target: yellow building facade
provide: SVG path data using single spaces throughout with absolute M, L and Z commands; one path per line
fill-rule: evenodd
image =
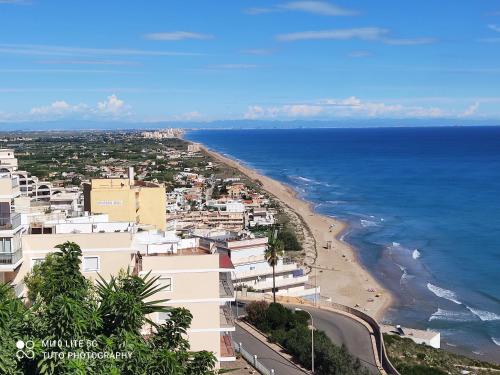
M 124 221 L 153 226 L 160 230 L 165 230 L 166 226 L 166 199 L 165 188 L 163 184 L 157 184 L 149 182 L 135 181 L 128 179 L 92 179 L 89 184 L 84 185 L 85 210 L 94 214 L 108 214 L 111 221 Z

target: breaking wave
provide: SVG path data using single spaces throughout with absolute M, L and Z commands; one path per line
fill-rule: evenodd
M 491 337 L 492 340 L 495 345 L 500 346 L 500 338 Z
M 457 296 L 455 292 L 442 288 L 441 288 L 430 283 L 427 283 L 427 288 L 438 297 L 446 299 L 457 304 L 461 304 L 463 303 L 459 301 Z
M 433 314 L 432 314 L 428 320 L 431 321 L 439 320 L 443 321 L 460 322 L 464 322 L 473 321 L 474 317 L 470 314 L 471 313 L 446 310 L 440 308 Z
M 482 321 L 493 321 L 500 320 L 500 315 L 487 311 L 477 309 L 466 306 L 466 307 L 470 312 L 476 316 Z
M 305 177 L 300 176 L 296 176 L 295 178 L 302 181 L 310 183 L 315 182 L 317 182 L 313 180 Z
M 378 224 L 376 222 L 368 220 L 361 219 L 360 222 L 363 228 L 378 226 Z

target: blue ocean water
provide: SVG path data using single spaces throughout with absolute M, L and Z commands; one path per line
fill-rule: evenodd
M 486 359 L 500 361 L 500 127 L 443 127 L 435 128 L 319 129 L 255 130 L 203 130 L 188 132 L 187 139 L 200 142 L 217 151 L 235 158 L 271 177 L 286 183 L 298 190 L 303 198 L 313 202 L 318 212 L 345 220 L 351 225 L 344 238 L 358 250 L 360 260 L 387 287 L 393 291 L 398 301 L 385 318 L 388 322 L 441 331 L 442 347 Z

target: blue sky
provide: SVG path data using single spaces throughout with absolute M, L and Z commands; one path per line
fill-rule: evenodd
M 264 119 L 269 120 L 367 118 L 413 118 L 500 119 L 500 0 L 342 1 L 266 1 L 262 0 L 98 1 L 0 0 L 0 122 L 61 120 L 65 119 L 139 121 L 203 121 L 233 119 Z

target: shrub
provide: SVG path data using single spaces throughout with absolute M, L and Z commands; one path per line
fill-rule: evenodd
M 311 332 L 308 326 L 309 315 L 302 311 L 295 312 L 278 303 L 252 302 L 246 308 L 248 321 L 267 334 L 270 340 L 281 345 L 305 367 L 311 368 Z M 321 331 L 315 331 L 314 338 L 315 369 L 317 374 L 362 375 L 368 374 L 367 370 L 362 366 L 359 360 L 351 355 L 344 346 L 340 347 L 333 344 L 326 334 Z

